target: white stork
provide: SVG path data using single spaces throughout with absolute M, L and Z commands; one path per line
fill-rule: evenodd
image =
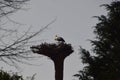
M 65 42 L 65 40 L 61 37 L 57 37 L 59 36 L 55 35 L 55 40 L 59 42 Z

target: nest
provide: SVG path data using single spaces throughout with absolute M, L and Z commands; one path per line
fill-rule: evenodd
M 71 44 L 61 43 L 42 43 L 42 44 L 30 47 L 33 52 L 34 53 L 35 53 L 47 56 L 51 58 L 53 60 L 59 59 L 63 59 L 68 56 L 73 52 L 73 48 L 72 48 Z

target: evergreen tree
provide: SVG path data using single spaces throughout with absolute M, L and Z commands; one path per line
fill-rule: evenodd
M 35 75 L 37 74 L 32 75 L 34 76 L 29 76 L 25 78 L 24 79 L 22 75 L 19 75 L 10 71 L 10 72 L 5 71 L 1 69 L 0 70 L 0 80 L 35 80 Z
M 22 78 L 23 77 L 16 74 L 11 74 L 2 70 L 0 70 L 0 80 L 25 80 Z
M 80 77 L 79 78 L 79 80 L 120 80 L 120 1 L 115 1 L 110 4 L 104 4 L 105 7 L 108 12 L 109 13 L 105 16 L 106 15 L 97 16 L 97 17 L 99 21 L 94 28 L 94 32 L 96 36 L 96 38 L 95 40 L 91 40 L 91 43 L 93 47 L 92 51 L 92 55 L 91 56 L 90 52 L 85 49 L 81 48 L 80 53 L 82 56 L 81 58 L 83 63 L 87 65 L 82 69 L 84 70 L 79 71 L 79 73 L 74 76 Z

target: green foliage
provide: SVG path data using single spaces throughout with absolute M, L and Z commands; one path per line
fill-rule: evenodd
M 107 16 L 102 15 L 97 17 L 99 21 L 96 25 L 94 29 L 94 33 L 96 34 L 96 39 L 92 41 L 91 41 L 93 48 L 93 53 L 96 55 L 92 56 L 90 55 L 89 51 L 86 50 L 82 48 L 81 49 L 82 61 L 84 63 L 88 65 L 86 66 L 85 66 L 83 70 L 82 70 L 77 74 L 75 76 L 79 77 L 79 80 L 116 80 L 120 79 L 120 1 L 115 1 L 110 4 L 106 4 L 102 5 L 105 6 L 108 12 Z

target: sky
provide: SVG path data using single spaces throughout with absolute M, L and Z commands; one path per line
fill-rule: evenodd
M 53 43 L 54 42 L 54 37 L 56 34 L 64 38 L 66 42 L 72 44 L 73 47 L 75 51 L 69 56 L 65 59 L 64 66 L 64 80 L 72 80 L 76 78 L 72 76 L 75 74 L 81 69 L 83 68 L 83 64 L 81 62 L 79 52 L 79 46 L 81 46 L 86 49 L 90 50 L 91 48 L 90 41 L 89 43 L 88 39 L 94 39 L 95 35 L 93 33 L 93 28 L 98 21 L 96 21 L 98 20 L 92 17 L 94 16 L 98 16 L 104 14 L 106 15 L 106 11 L 104 7 L 100 7 L 101 4 L 109 3 L 113 0 L 32 0 L 26 4 L 26 10 L 21 10 L 10 16 L 11 19 L 26 25 L 23 27 L 27 28 L 29 26 L 33 26 L 32 29 L 36 31 L 39 29 L 40 29 L 48 24 L 53 20 L 56 19 L 56 21 L 50 25 L 49 26 L 45 31 L 40 34 L 40 37 L 35 38 L 37 39 L 41 39 L 40 43 L 43 42 Z M 36 73 L 35 80 L 54 80 L 54 65 L 52 61 L 49 58 L 45 57 L 41 57 L 41 58 L 31 61 L 31 63 L 36 64 L 38 64 L 33 66 L 20 64 L 21 69 L 17 71 L 26 76 L 31 76 Z M 9 69 L 8 68 L 9 67 L 4 67 L 5 69 Z M 6 66 L 6 64 L 3 65 Z M 9 68 L 10 69 L 12 69 L 13 68 Z M 46 75 L 47 73 L 47 77 Z

